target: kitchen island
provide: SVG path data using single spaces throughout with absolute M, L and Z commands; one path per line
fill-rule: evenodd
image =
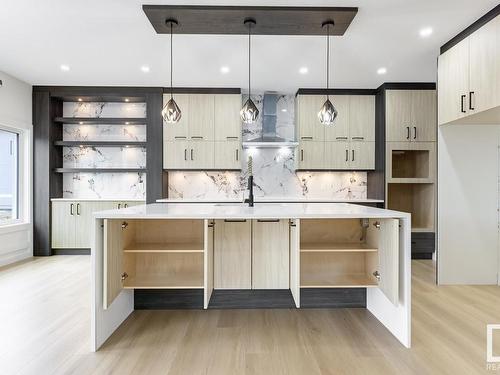
M 253 208 L 243 204 L 189 204 L 157 203 L 95 213 L 92 255 L 92 350 L 96 351 L 134 310 L 134 290 L 200 290 L 201 308 L 222 307 L 210 305 L 217 291 L 230 291 L 226 298 L 250 291 L 266 291 L 270 306 L 257 306 L 272 308 L 273 293 L 289 293 L 295 308 L 301 308 L 301 296 L 306 291 L 362 291 L 366 299 L 364 305 L 405 347 L 410 347 L 411 340 L 410 249 L 411 216 L 406 213 L 344 203 L 311 204 L 307 203 L 274 203 L 256 204 Z M 342 294 L 342 298 L 350 296 L 347 292 Z

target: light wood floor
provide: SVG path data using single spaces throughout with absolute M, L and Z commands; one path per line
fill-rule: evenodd
M 432 261 L 413 261 L 413 346 L 411 350 L 405 349 L 366 309 L 299 310 L 135 311 L 98 353 L 89 353 L 90 323 L 90 260 L 88 256 L 57 256 L 37 259 L 0 270 L 0 374 L 157 374 L 273 374 L 458 374 L 495 373 L 486 367 L 486 323 L 500 323 L 500 288 L 492 286 L 455 286 L 437 287 L 434 283 L 434 267 Z M 495 346 L 500 352 L 500 338 L 495 337 Z

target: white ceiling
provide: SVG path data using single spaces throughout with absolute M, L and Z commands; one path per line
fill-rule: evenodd
M 359 12 L 344 36 L 332 38 L 332 83 L 335 88 L 374 88 L 384 82 L 407 81 L 434 81 L 436 76 L 436 59 L 441 45 L 478 18 L 498 4 L 497 0 L 343 0 L 333 1 L 311 0 L 207 1 L 199 0 L 193 3 L 187 1 L 95 0 L 76 1 L 62 0 L 1 0 L 0 23 L 0 70 L 35 85 L 112 85 L 169 86 L 169 36 L 156 34 L 141 8 L 142 4 L 270 5 L 293 6 L 358 6 Z M 325 38 L 321 37 L 256 36 L 253 40 L 252 55 L 253 88 L 257 90 L 273 90 L 293 93 L 298 87 L 323 87 L 325 83 Z M 226 36 L 174 35 L 174 86 L 213 87 L 247 87 L 247 40 L 245 36 Z M 428 39 L 419 37 L 419 30 L 428 25 L 435 31 Z M 220 68 L 223 64 L 231 68 L 228 74 L 220 74 Z M 377 68 L 387 67 L 387 75 L 376 75 Z M 301 75 L 298 71 L 301 66 L 308 66 L 309 74 Z M 150 73 L 143 73 L 140 68 L 143 64 L 150 67 Z M 60 64 L 67 64 L 71 69 L 66 72 L 61 71 Z

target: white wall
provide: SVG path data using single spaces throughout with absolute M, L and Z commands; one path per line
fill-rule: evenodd
M 499 172 L 499 144 L 500 126 L 492 125 L 447 125 L 439 127 L 438 133 L 438 284 L 497 284 L 498 266 L 498 216 Z
M 0 79 L 4 83 L 0 90 L 0 127 L 20 132 L 19 143 L 19 187 L 20 191 L 19 206 L 20 222 L 15 224 L 0 227 L 0 266 L 32 256 L 33 252 L 32 245 L 32 124 L 32 86 L 0 71 Z

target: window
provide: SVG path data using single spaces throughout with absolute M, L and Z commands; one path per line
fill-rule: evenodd
M 18 157 L 19 135 L 14 132 L 0 129 L 0 225 L 7 224 L 19 219 L 18 186 L 19 167 L 18 166 Z

